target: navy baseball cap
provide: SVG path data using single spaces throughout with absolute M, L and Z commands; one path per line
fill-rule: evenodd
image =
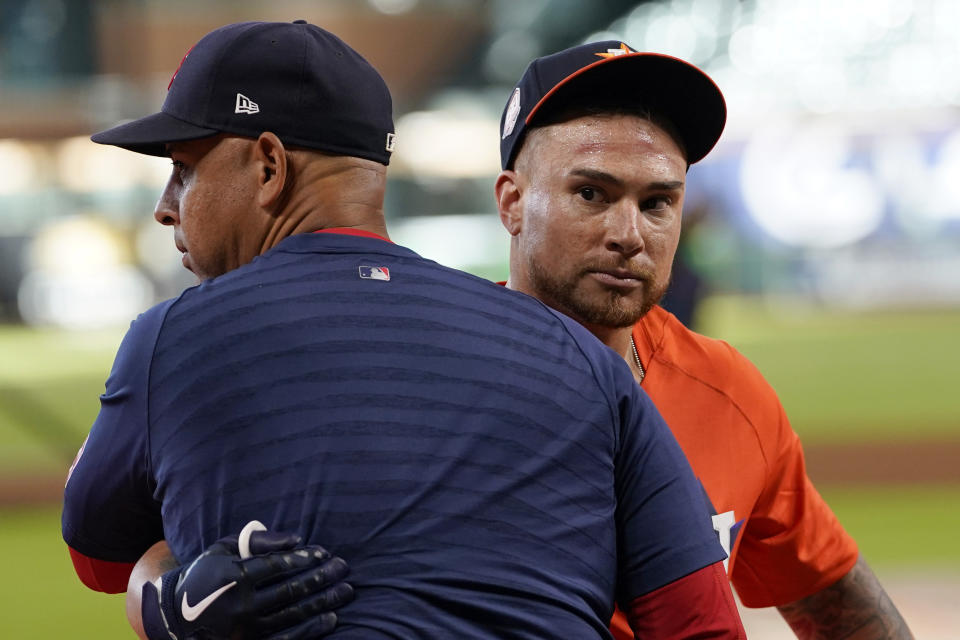
M 337 155 L 358 156 L 388 165 L 394 141 L 391 95 L 380 75 L 367 61 L 335 35 L 299 19 L 292 23 L 246 22 L 227 25 L 207 34 L 186 54 L 168 86 L 168 92 L 160 112 L 92 135 L 93 142 L 113 145 L 148 155 L 166 156 L 165 143 L 192 140 L 223 133 L 255 138 L 265 131 L 273 132 L 287 145 L 314 149 Z
M 501 168 L 510 169 L 522 144 L 526 131 L 550 114 L 586 101 L 614 98 L 618 104 L 641 106 L 663 116 L 673 124 L 686 150 L 689 165 L 699 161 L 715 146 L 725 126 L 726 108 L 723 96 L 716 84 L 700 69 L 680 59 L 661 54 L 637 52 L 618 41 L 602 41 L 573 47 L 554 54 L 535 59 L 526 69 L 510 96 L 501 118 Z

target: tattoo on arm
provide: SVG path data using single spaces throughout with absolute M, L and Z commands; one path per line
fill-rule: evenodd
M 832 585 L 812 595 L 780 607 L 779 611 L 799 638 L 805 640 L 912 640 L 913 636 L 906 623 L 870 568 L 861 556 L 849 573 Z

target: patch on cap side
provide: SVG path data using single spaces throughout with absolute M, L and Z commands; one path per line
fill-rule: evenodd
M 520 112 L 520 89 L 518 86 L 515 90 L 506 109 L 503 128 L 502 138 L 506 139 L 513 131 Z

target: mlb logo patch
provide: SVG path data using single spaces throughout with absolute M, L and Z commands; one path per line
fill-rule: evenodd
M 390 281 L 390 273 L 388 268 L 383 266 L 363 266 L 359 266 L 359 276 L 363 279 L 369 279 L 385 281 Z

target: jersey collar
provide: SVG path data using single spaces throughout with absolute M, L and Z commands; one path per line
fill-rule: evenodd
M 393 242 L 389 239 L 372 232 L 353 228 L 339 227 L 323 229 L 312 232 L 315 233 L 328 233 L 371 238 L 378 239 L 393 244 Z
M 660 305 L 656 305 L 632 326 L 632 335 L 635 342 L 640 359 L 649 374 L 649 364 L 657 350 L 661 347 L 665 334 L 665 325 L 669 318 L 668 314 Z

